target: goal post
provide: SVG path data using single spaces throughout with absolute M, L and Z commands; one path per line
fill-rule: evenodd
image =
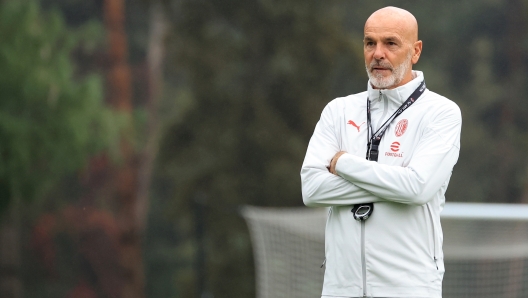
M 510 204 L 464 203 L 448 202 L 441 214 L 441 219 L 444 238 L 443 247 L 446 272 L 443 284 L 443 298 L 513 298 L 528 297 L 528 205 Z M 253 246 L 256 274 L 257 298 L 273 298 L 320 297 L 324 271 L 321 265 L 324 259 L 324 231 L 328 209 L 300 207 L 280 208 L 245 206 L 240 210 L 248 225 Z
M 473 203 L 451 202 L 447 202 L 441 214 L 441 219 L 462 219 L 466 220 L 473 219 L 507 221 L 528 221 L 528 204 L 509 204 L 487 203 Z
M 323 280 L 323 269 L 320 268 L 324 259 L 324 238 L 326 215 L 325 210 L 321 208 L 274 208 L 245 206 L 242 210 L 242 214 L 248 225 L 253 246 L 256 272 L 256 290 L 258 298 L 303 297 L 315 297 L 316 292 L 320 294 Z

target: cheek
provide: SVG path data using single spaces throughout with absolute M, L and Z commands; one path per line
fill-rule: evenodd
M 370 66 L 373 62 L 373 59 L 365 59 L 365 66 L 368 71 L 370 71 Z
M 407 61 L 408 57 L 408 53 L 407 51 L 403 51 L 405 52 L 398 53 L 393 56 L 393 61 L 398 65 L 399 65 L 404 62 Z
M 369 52 L 365 51 L 364 54 L 364 58 L 366 66 L 367 65 L 369 65 L 373 59 L 371 54 Z

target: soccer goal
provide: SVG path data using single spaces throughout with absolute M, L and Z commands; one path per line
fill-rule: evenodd
M 441 215 L 444 238 L 444 259 L 446 271 L 443 284 L 443 298 L 519 298 L 528 297 L 528 205 L 468 203 L 447 203 Z M 327 213 L 327 208 L 276 208 L 247 206 L 242 209 L 242 214 L 248 225 L 252 241 L 255 261 L 257 294 L 257 298 L 295 298 L 320 297 L 324 270 L 321 265 L 324 259 L 324 232 Z

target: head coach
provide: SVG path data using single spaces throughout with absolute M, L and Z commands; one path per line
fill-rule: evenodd
M 461 111 L 454 102 L 426 88 L 424 74 L 411 67 L 419 61 L 423 43 L 418 38 L 418 25 L 414 16 L 405 10 L 394 7 L 385 7 L 373 13 L 365 22 L 363 43 L 365 64 L 368 77 L 367 91 L 332 100 L 323 110 L 309 143 L 301 171 L 303 202 L 308 207 L 330 207 L 326 226 L 325 241 L 325 267 L 322 297 L 365 297 L 440 298 L 444 271 L 440 214 L 445 203 L 445 194 L 453 168 L 459 156 L 461 124 Z

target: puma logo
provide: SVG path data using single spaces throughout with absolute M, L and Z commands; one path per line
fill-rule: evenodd
M 358 126 L 354 121 L 350 120 L 346 123 L 349 124 L 357 128 L 358 132 L 360 132 L 360 127 L 366 122 L 363 122 Z

